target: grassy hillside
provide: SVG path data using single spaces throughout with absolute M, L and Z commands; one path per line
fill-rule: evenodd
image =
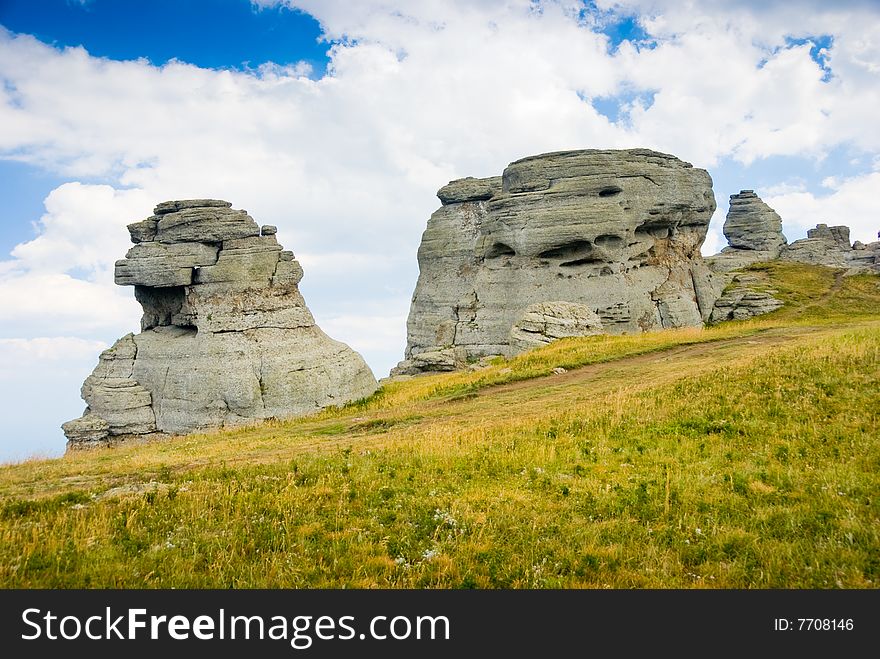
M 880 572 L 880 277 L 843 277 L 829 269 L 771 263 L 754 270 L 788 304 L 760 320 L 634 336 L 570 339 L 479 371 L 433 376 L 390 384 L 366 401 L 311 417 L 139 446 L 130 446 L 0 467 L 0 585 L 7 587 L 741 587 L 878 587 Z

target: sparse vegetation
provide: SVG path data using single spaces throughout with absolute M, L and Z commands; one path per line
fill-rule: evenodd
M 139 446 L 131 446 L 0 467 L 0 585 L 11 587 L 790 587 L 799 588 L 878 587 L 880 570 L 880 277 L 840 277 L 826 268 L 769 263 L 756 269 L 787 305 L 762 319 L 635 336 L 570 339 L 479 371 L 418 378 L 386 386 L 369 399 L 311 417 Z M 549 376 L 560 365 L 570 372 Z

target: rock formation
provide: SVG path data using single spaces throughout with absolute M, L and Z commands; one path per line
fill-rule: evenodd
M 737 273 L 732 276 L 732 285 L 727 287 L 716 302 L 710 318 L 711 323 L 729 320 L 743 320 L 774 311 L 782 307 L 783 303 L 772 295 L 776 290 L 766 288 L 766 282 L 755 274 L 747 273 Z
M 741 192 L 730 196 L 730 207 L 722 230 L 729 244 L 721 253 L 707 259 L 714 270 L 722 272 L 742 268 L 753 263 L 767 261 L 778 258 L 787 241 L 782 232 L 782 224 L 780 216 L 751 190 L 742 190 Z
M 717 281 L 728 284 L 716 302 L 710 317 L 711 321 L 743 319 L 772 311 L 782 306 L 782 302 L 772 296 L 772 292 L 753 287 L 757 282 L 747 274 L 733 272 L 753 264 L 776 259 L 846 269 L 846 273 L 880 272 L 880 241 L 866 245 L 859 242 L 851 245 L 849 228 L 845 226 L 829 226 L 822 224 L 808 231 L 808 237 L 789 244 L 782 232 L 781 217 L 750 189 L 730 196 L 730 208 L 722 231 L 730 244 L 719 253 L 706 259 L 707 264 L 717 275 Z
M 860 242 L 854 245 L 850 245 L 850 229 L 845 226 L 829 226 L 819 223 L 816 228 L 808 230 L 806 238 L 792 242 L 781 254 L 781 259 L 819 265 L 850 269 L 854 272 L 865 271 L 872 271 L 880 273 L 880 242 L 875 242 L 865 245 Z
M 871 271 L 880 272 L 880 242 L 850 244 L 850 229 L 845 226 L 829 226 L 822 224 L 808 231 L 808 237 L 789 244 L 783 234 L 780 216 L 749 189 L 730 196 L 730 207 L 722 231 L 730 244 L 719 253 L 706 259 L 707 263 L 714 272 L 723 273 L 740 269 L 752 264 L 777 259 L 831 267 L 845 268 L 853 272 Z
M 680 326 L 698 326 L 710 316 L 718 291 L 699 253 L 715 204 L 709 174 L 672 156 L 644 149 L 567 151 L 525 158 L 508 165 L 501 177 L 455 180 L 437 192 L 442 205 L 430 218 L 418 252 L 420 274 L 409 313 L 406 358 L 394 371 L 395 375 L 451 369 L 487 355 L 512 353 L 562 335 L 602 332 L 621 333 Z
M 83 417 L 63 424 L 70 449 L 191 432 L 200 429 L 247 424 L 262 419 L 303 414 L 367 396 L 378 387 L 363 359 L 346 345 L 331 339 L 317 327 L 297 287 L 303 273 L 292 252 L 284 251 L 276 240 L 274 226 L 259 226 L 244 210 L 233 210 L 228 202 L 213 200 L 183 200 L 158 204 L 153 216 L 128 226 L 134 246 L 116 265 L 115 283 L 135 286 L 135 296 L 143 308 L 140 334 L 124 336 L 101 355 L 97 367 L 84 383 L 81 393 L 88 406 Z
M 875 273 L 880 274 L 880 241 L 875 241 L 865 244 L 860 241 L 855 241 L 852 246 L 853 251 L 849 254 L 848 263 L 850 268 L 856 268 L 861 271 L 865 270 Z

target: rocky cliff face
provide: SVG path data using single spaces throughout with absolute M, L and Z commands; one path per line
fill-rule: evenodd
M 437 192 L 443 206 L 430 217 L 418 254 L 420 273 L 409 316 L 406 358 L 394 372 L 400 374 L 456 368 L 470 360 L 493 354 L 508 355 L 559 336 L 568 328 L 575 333 L 621 333 L 701 324 L 711 313 L 717 293 L 699 253 L 715 204 L 709 174 L 672 156 L 644 149 L 567 151 L 531 157 L 509 164 L 501 177 L 455 180 Z
M 199 429 L 246 424 L 261 419 L 299 415 L 364 397 L 376 389 L 377 383 L 362 358 L 345 344 L 332 340 L 318 328 L 297 287 L 304 273 L 292 254 L 276 242 L 274 226 L 259 226 L 244 210 L 233 210 L 228 202 L 216 200 L 189 200 L 160 203 L 151 217 L 128 226 L 134 246 L 116 265 L 116 284 L 135 286 L 135 296 L 142 306 L 141 334 L 124 336 L 100 356 L 99 364 L 81 388 L 87 406 L 84 416 L 63 425 L 70 449 L 191 432 Z

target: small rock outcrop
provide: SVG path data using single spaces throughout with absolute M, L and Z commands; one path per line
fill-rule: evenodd
M 82 395 L 88 406 L 82 417 L 62 425 L 71 450 L 135 439 L 147 439 L 211 428 L 241 425 L 272 417 L 280 418 L 307 413 L 367 396 L 377 388 L 377 382 L 361 356 L 342 343 L 332 340 L 318 328 L 297 286 L 304 272 L 292 253 L 277 244 L 275 226 L 259 226 L 244 210 L 233 210 L 229 202 L 217 200 L 185 200 L 160 203 L 151 217 L 128 226 L 134 247 L 115 266 L 116 284 L 135 286 L 135 296 L 143 308 L 140 333 L 125 335 L 101 355 L 97 366 L 82 386 Z
M 778 258 L 787 241 L 782 231 L 782 222 L 780 216 L 757 196 L 753 190 L 744 190 L 730 196 L 730 207 L 723 226 L 723 232 L 729 244 L 721 253 L 707 259 L 713 270 L 724 272 L 745 267 L 753 263 L 769 261 Z
M 856 268 L 880 274 L 880 240 L 865 244 L 860 241 L 855 241 L 852 246 L 852 251 L 849 255 L 848 261 L 851 268 Z
M 880 241 L 867 244 L 862 243 L 850 244 L 850 228 L 841 225 L 833 226 L 818 224 L 816 228 L 808 230 L 806 238 L 792 242 L 781 254 L 781 259 L 817 265 L 850 269 L 855 272 L 864 271 L 880 272 Z
M 410 309 L 405 359 L 392 373 L 396 375 L 457 368 L 488 355 L 510 355 L 561 336 L 595 333 L 627 333 L 667 327 L 698 326 L 709 317 L 719 291 L 699 253 L 715 204 L 709 173 L 669 155 L 644 149 L 567 151 L 528 157 L 510 164 L 501 177 L 457 179 L 437 193 L 442 205 L 429 219 L 418 253 L 420 274 Z
M 766 282 L 760 277 L 755 274 L 746 272 L 733 275 L 731 284 L 724 291 L 715 304 L 710 319 L 712 323 L 730 320 L 743 320 L 777 310 L 783 306 L 782 302 L 773 296 L 776 290 L 766 288 Z

